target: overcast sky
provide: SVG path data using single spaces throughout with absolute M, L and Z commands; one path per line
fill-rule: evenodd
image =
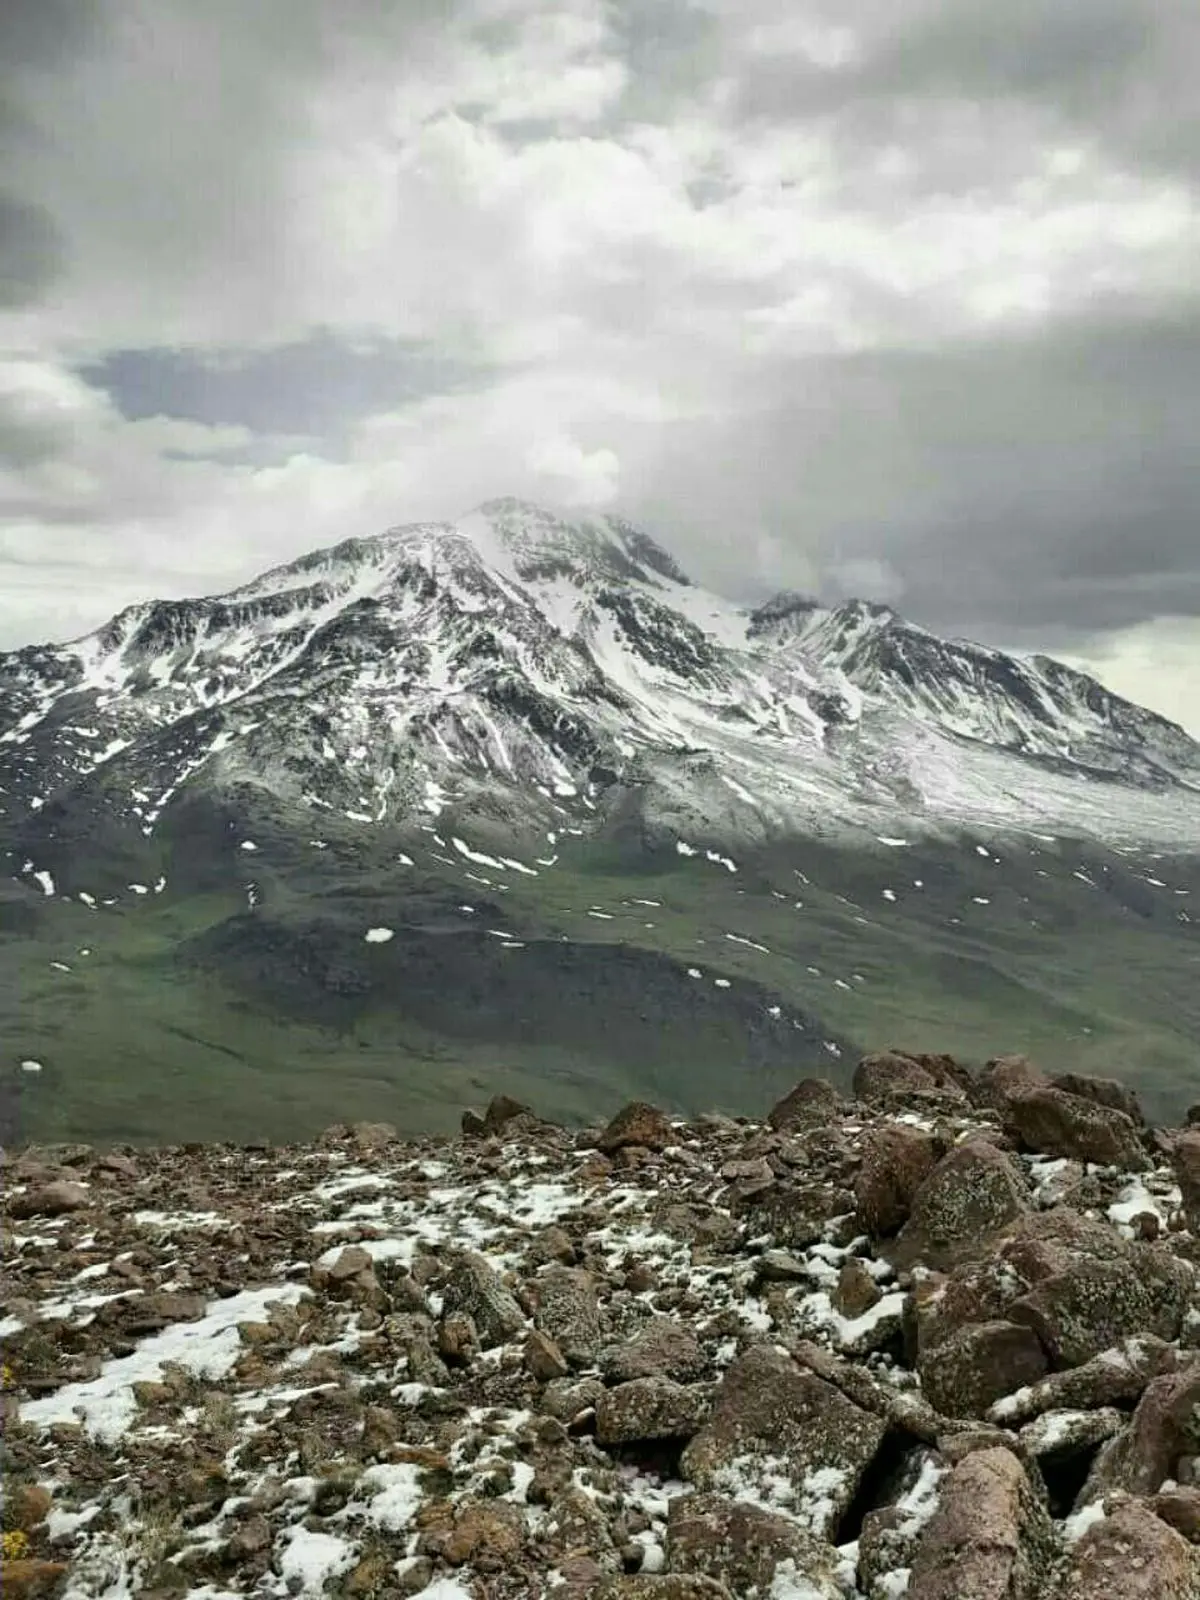
M 497 494 L 622 511 L 669 546 L 696 579 L 752 600 L 782 586 L 884 599 L 927 626 L 1009 647 L 1055 651 L 1200 731 L 1200 4 L 1178 0 L 389 0 L 7 0 L 0 17 L 0 647 L 78 634 L 136 598 L 213 591 L 309 548 L 423 517 L 452 517 Z

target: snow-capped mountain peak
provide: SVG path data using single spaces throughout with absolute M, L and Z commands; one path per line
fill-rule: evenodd
M 854 600 L 830 609 L 805 596 L 784 593 L 751 611 L 695 586 L 651 538 L 616 515 L 564 518 L 523 500 L 495 499 L 453 522 L 406 524 L 309 553 L 221 596 L 133 605 L 85 639 L 0 655 L 0 776 L 10 820 L 86 791 L 151 833 L 172 799 L 193 784 L 255 783 L 291 806 L 331 809 L 376 825 L 455 808 L 526 817 L 575 796 L 600 819 L 612 798 L 636 794 L 648 826 L 700 818 L 712 836 L 879 826 L 898 815 L 929 827 L 966 822 L 1153 838 L 1200 837 L 1200 748 L 1172 723 L 1118 699 L 1061 664 L 941 639 L 882 605 Z

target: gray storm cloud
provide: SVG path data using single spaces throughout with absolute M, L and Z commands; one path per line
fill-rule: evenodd
M 0 132 L 8 149 L 0 206 L 0 646 L 75 627 L 142 593 L 216 586 L 311 545 L 504 493 L 616 505 L 655 531 L 700 579 L 752 599 L 772 586 L 864 587 L 933 627 L 1021 647 L 1110 655 L 1126 632 L 1200 616 L 1200 491 L 1193 461 L 1200 400 L 1199 8 L 1178 0 L 1017 0 L 1001 9 L 978 0 L 819 1 L 786 14 L 768 4 L 469 0 L 330 8 L 313 0 L 136 6 L 121 0 L 21 0 L 0 12 Z

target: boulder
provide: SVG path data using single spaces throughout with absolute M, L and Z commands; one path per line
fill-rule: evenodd
M 706 1575 L 723 1583 L 735 1594 L 771 1594 L 778 1578 L 781 1589 L 788 1578 L 797 1579 L 796 1588 L 809 1600 L 842 1600 L 844 1592 L 836 1580 L 837 1552 L 832 1546 L 808 1533 L 793 1520 L 748 1503 L 717 1494 L 696 1493 L 674 1497 L 669 1506 L 666 1549 L 668 1566 L 675 1572 Z
M 717 1390 L 710 1417 L 682 1454 L 681 1475 L 700 1489 L 721 1489 L 730 1471 L 768 1500 L 782 1475 L 796 1498 L 787 1508 L 820 1537 L 830 1535 L 851 1501 L 887 1430 L 887 1421 L 858 1407 L 838 1390 L 774 1346 L 754 1345 L 731 1364 Z
M 984 1418 L 996 1400 L 1045 1376 L 1048 1364 L 1045 1352 L 1032 1328 L 1000 1319 L 963 1327 L 922 1354 L 917 1365 L 923 1392 L 932 1405 L 949 1417 Z
M 933 1067 L 923 1064 L 912 1056 L 891 1050 L 867 1055 L 861 1058 L 853 1073 L 852 1086 L 856 1099 L 872 1102 L 883 1102 L 894 1096 L 912 1092 L 937 1091 L 945 1086 L 945 1080 Z
M 1138 1335 L 1150 1335 L 1168 1341 L 1177 1338 L 1194 1289 L 1194 1270 L 1189 1264 L 1151 1245 L 1129 1245 L 1126 1258 L 1110 1260 L 1082 1259 L 1041 1282 L 1012 1303 L 1007 1313 L 1011 1320 L 1033 1327 L 1056 1368 L 1078 1367 L 1123 1340 Z
M 1014 1426 L 1048 1411 L 1127 1405 L 1137 1400 L 1155 1377 L 1178 1370 L 1180 1356 L 1173 1346 L 1154 1337 L 1130 1337 L 1075 1369 L 1052 1372 L 1032 1386 L 1020 1390 L 993 1405 L 988 1417 L 998 1425 Z
M 660 1109 L 645 1102 L 635 1101 L 627 1105 L 613 1118 L 596 1139 L 596 1149 L 610 1156 L 622 1148 L 635 1147 L 660 1151 L 677 1140 L 667 1115 Z
M 1189 1226 L 1194 1231 L 1200 1231 L 1200 1127 L 1195 1127 L 1177 1136 L 1172 1142 L 1171 1161 L 1181 1192 L 1182 1202 Z
M 1056 1075 L 1051 1081 L 1053 1086 L 1067 1093 L 1123 1113 L 1139 1128 L 1145 1126 L 1145 1118 L 1135 1092 L 1117 1080 L 1078 1074 L 1068 1072 Z
M 1012 1054 L 989 1059 L 975 1081 L 972 1097 L 978 1104 L 991 1106 L 1002 1110 L 1010 1093 L 1023 1088 L 1042 1085 L 1048 1082 L 1046 1075 L 1026 1055 Z
M 585 1368 L 595 1365 L 601 1342 L 601 1329 L 595 1282 L 587 1271 L 553 1265 L 542 1271 L 534 1281 L 533 1290 L 536 1302 L 535 1325 L 552 1338 L 572 1368 Z
M 1070 1551 L 1069 1560 L 1056 1594 L 1056 1600 L 1151 1600 L 1194 1600 L 1200 1589 L 1200 1567 L 1195 1550 L 1184 1537 L 1158 1517 L 1147 1503 L 1132 1499 L 1116 1506 L 1086 1530 Z
M 85 1209 L 93 1203 L 91 1192 L 86 1185 L 71 1180 L 61 1179 L 33 1186 L 24 1193 L 12 1196 L 8 1203 L 8 1214 L 15 1220 L 26 1220 L 36 1216 L 57 1217 Z
M 444 1293 L 444 1314 L 449 1315 L 462 1310 L 473 1319 L 482 1348 L 487 1349 L 505 1343 L 525 1326 L 525 1317 L 515 1299 L 485 1257 L 474 1252 L 463 1252 L 454 1260 L 447 1277 Z
M 608 1382 L 617 1384 L 647 1377 L 665 1377 L 677 1382 L 690 1383 L 702 1377 L 706 1368 L 706 1359 L 694 1332 L 685 1324 L 669 1317 L 654 1316 L 623 1345 L 611 1347 L 602 1353 L 600 1363 L 602 1374 Z
M 1054 1157 L 1064 1157 L 1130 1171 L 1146 1170 L 1151 1164 L 1140 1141 L 1137 1125 L 1123 1112 L 1052 1086 L 1035 1084 L 1014 1090 L 1006 1098 L 1004 1108 L 1006 1127 L 1026 1148 Z
M 905 1600 L 1043 1600 L 1054 1545 L 1051 1523 L 1018 1458 L 1008 1449 L 993 1448 L 976 1451 L 957 1464 L 940 1486 L 938 1505 L 921 1535 L 911 1569 Z
M 825 1079 L 807 1078 L 802 1080 L 772 1108 L 767 1119 L 770 1126 L 778 1132 L 794 1128 L 818 1125 L 833 1121 L 843 1106 L 842 1098 L 834 1087 Z
M 711 1388 L 703 1385 L 679 1385 L 659 1376 L 632 1380 L 605 1391 L 596 1400 L 596 1439 L 603 1446 L 664 1439 L 689 1439 L 697 1433 L 710 1410 Z
M 915 1195 L 936 1164 L 939 1152 L 937 1143 L 930 1133 L 901 1124 L 882 1124 L 868 1130 L 862 1141 L 862 1163 L 855 1180 L 855 1199 L 858 1215 L 865 1230 L 875 1238 L 894 1234 L 907 1221 Z
M 1182 1370 L 1153 1379 L 1147 1386 L 1128 1426 L 1097 1461 L 1081 1498 L 1081 1503 L 1088 1503 L 1115 1489 L 1134 1495 L 1149 1495 L 1158 1492 L 1167 1480 L 1176 1480 L 1179 1457 L 1196 1454 L 1200 1447 L 1200 1360 Z
M 914 1197 L 911 1212 L 891 1251 L 898 1266 L 909 1266 L 916 1263 L 944 1271 L 961 1261 L 982 1258 L 990 1252 L 997 1234 L 1030 1209 L 1022 1178 L 1011 1159 L 987 1141 L 973 1139 L 950 1150 L 922 1183 Z

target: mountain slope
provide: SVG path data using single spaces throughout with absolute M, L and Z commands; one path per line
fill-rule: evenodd
M 649 537 L 614 516 L 568 522 L 520 501 L 500 500 L 452 524 L 414 524 L 310 554 L 221 597 L 134 605 L 84 640 L 0 656 L 0 837 L 14 881 L 0 895 L 0 1004 L 28 1114 L 72 1131 L 102 1103 L 118 1127 L 154 1136 L 181 1097 L 214 1137 L 230 1102 L 308 1130 L 339 1091 L 370 1115 L 379 1095 L 397 1094 L 429 1126 L 500 1058 L 562 1116 L 648 1088 L 685 1109 L 760 1098 L 804 1066 L 837 1070 L 859 1042 L 909 1018 L 964 1054 L 1005 1027 L 1082 1065 L 1141 1063 L 1143 1082 L 1165 1096 L 1194 1068 L 1197 858 L 1200 854 L 1200 748 L 1178 727 L 1059 664 L 942 640 L 885 609 L 856 601 L 832 610 L 791 594 L 749 611 L 697 588 Z

